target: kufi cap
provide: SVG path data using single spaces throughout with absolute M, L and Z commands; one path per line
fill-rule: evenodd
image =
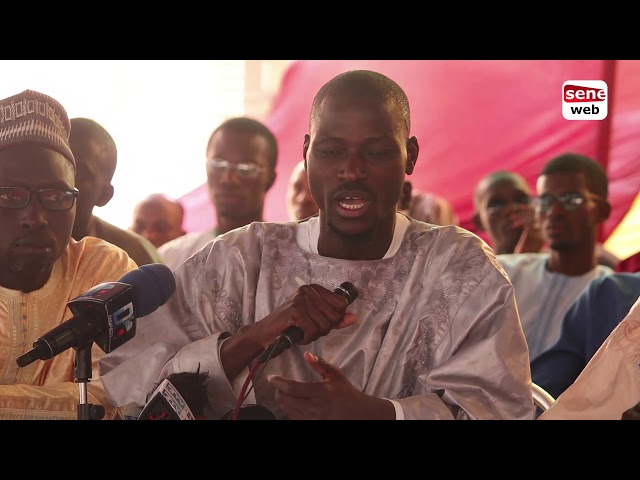
M 62 154 L 75 166 L 75 160 L 69 144 L 69 134 L 71 126 L 67 113 L 62 105 L 58 101 L 47 95 L 31 90 L 26 90 L 19 94 L 0 100 L 0 151 L 12 146 L 24 144 L 38 144 L 52 149 Z

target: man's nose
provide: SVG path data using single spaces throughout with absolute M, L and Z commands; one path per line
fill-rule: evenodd
M 366 170 L 366 160 L 357 152 L 351 152 L 345 160 L 339 173 L 340 177 L 346 180 L 356 180 L 366 178 L 367 175 Z
M 32 196 L 29 202 L 25 207 L 21 209 L 21 214 L 20 223 L 22 228 L 34 230 L 48 223 L 46 212 L 36 197 Z
M 235 169 L 229 168 L 225 168 L 219 176 L 220 183 L 229 184 L 229 183 L 234 184 L 238 184 L 242 183 L 239 173 Z
M 566 211 L 558 198 L 552 196 L 551 200 L 550 205 L 546 212 L 545 212 L 547 216 L 565 215 Z

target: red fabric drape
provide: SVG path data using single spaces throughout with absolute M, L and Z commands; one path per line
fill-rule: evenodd
M 610 200 L 613 206 L 612 218 L 603 226 L 603 241 L 626 213 L 640 187 L 640 169 L 636 168 L 640 145 L 640 61 L 615 61 L 615 85 L 609 85 L 610 126 L 602 121 L 570 121 L 563 118 L 561 106 L 563 83 L 568 80 L 603 80 L 606 60 L 395 60 L 322 61 L 302 60 L 293 62 L 286 71 L 266 122 L 279 140 L 278 178 L 266 198 L 265 220 L 287 221 L 285 202 L 286 185 L 292 168 L 302 157 L 303 136 L 308 132 L 309 111 L 314 95 L 323 84 L 337 74 L 351 69 L 370 69 L 386 74 L 402 86 L 409 97 L 412 113 L 412 134 L 417 136 L 421 148 L 416 169 L 410 179 L 416 188 L 433 192 L 450 201 L 464 228 L 474 231 L 471 219 L 473 211 L 472 192 L 479 179 L 489 172 L 499 169 L 513 170 L 524 176 L 533 188 L 539 172 L 549 158 L 566 151 L 574 151 L 597 158 L 603 143 L 603 127 L 607 127 L 606 135 L 608 156 L 599 160 L 607 164 L 610 180 Z M 203 185 L 182 198 L 187 212 L 186 230 L 202 230 L 213 226 L 213 210 Z

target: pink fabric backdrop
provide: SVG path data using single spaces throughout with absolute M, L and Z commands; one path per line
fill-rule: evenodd
M 309 110 L 315 93 L 327 81 L 339 73 L 354 69 L 371 69 L 386 74 L 402 86 L 409 97 L 412 113 L 412 134 L 417 136 L 421 148 L 416 169 L 410 179 L 416 188 L 437 193 L 449 201 L 459 217 L 462 226 L 474 231 L 471 221 L 473 188 L 482 176 L 497 169 L 513 170 L 523 175 L 533 188 L 540 169 L 551 157 L 566 151 L 574 151 L 598 158 L 607 168 L 610 176 L 610 200 L 614 207 L 612 216 L 603 229 L 601 241 L 605 239 L 625 215 L 640 188 L 640 170 L 637 166 L 640 153 L 640 61 L 563 60 L 402 60 L 314 61 L 294 61 L 287 70 L 266 122 L 276 135 L 280 150 L 276 182 L 266 197 L 265 220 L 287 221 L 285 202 L 286 185 L 292 168 L 302 157 L 303 136 L 308 130 Z M 561 87 L 566 80 L 596 80 L 606 80 L 609 87 L 609 117 L 603 121 L 569 121 L 563 118 L 561 108 Z M 206 186 L 202 185 L 182 198 L 187 214 L 185 220 L 187 231 L 208 229 L 214 224 L 214 213 L 208 199 Z

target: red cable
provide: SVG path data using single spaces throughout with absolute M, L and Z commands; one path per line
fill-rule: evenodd
M 258 370 L 258 367 L 262 365 L 262 361 L 256 360 L 251 368 L 243 385 L 236 404 L 234 408 L 231 416 L 231 420 L 236 420 L 239 414 L 239 411 L 242 404 L 248 387 L 255 375 Z

